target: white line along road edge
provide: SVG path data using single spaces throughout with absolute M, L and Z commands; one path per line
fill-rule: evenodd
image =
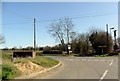
M 103 80 L 106 75 L 108 71 L 109 70 L 106 70 L 103 75 L 100 79 L 99 81 L 102 81 L 102 78 Z
M 100 79 L 99 81 L 102 81 L 108 72 L 110 70 L 106 70 L 103 75 Z M 113 59 L 110 64 L 110 67 L 113 63 Z
M 110 67 L 113 63 L 113 59 L 110 64 Z

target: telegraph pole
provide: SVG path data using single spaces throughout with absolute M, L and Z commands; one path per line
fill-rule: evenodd
M 116 31 L 118 30 L 114 30 L 114 43 L 115 41 L 114 49 L 115 53 L 117 49 L 117 47 L 116 36 Z
M 106 31 L 107 35 L 107 43 L 108 41 L 108 24 L 106 24 L 107 33 Z
M 36 19 L 34 17 L 34 51 L 36 51 Z

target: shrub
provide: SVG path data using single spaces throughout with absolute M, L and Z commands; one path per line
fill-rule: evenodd
M 41 52 L 36 52 L 36 56 L 42 56 L 43 53 Z
M 3 63 L 2 68 L 2 79 L 12 79 L 19 74 L 19 72 L 16 67 L 15 68 L 13 64 L 9 62 L 10 63 Z
M 110 55 L 108 56 L 119 55 L 119 53 L 117 52 L 112 52 L 108 54 Z
M 2 56 L 2 58 L 7 59 L 9 59 L 13 56 L 10 54 L 3 53 Z
M 109 36 L 106 35 L 106 32 L 102 31 L 92 31 L 94 32 L 90 34 L 92 35 L 89 36 L 90 43 L 91 41 L 92 46 L 95 51 L 96 54 L 100 54 L 101 55 L 103 53 L 110 53 L 112 50 L 112 45 L 113 43 L 112 38 L 109 34 Z
M 102 57 L 106 57 L 110 54 L 101 54 L 103 55 L 99 55 Z
M 56 50 L 47 50 L 49 51 L 45 50 L 47 51 L 43 51 L 43 54 L 62 54 L 62 51 Z

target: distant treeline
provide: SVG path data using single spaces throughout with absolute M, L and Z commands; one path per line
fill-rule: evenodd
M 40 47 L 36 47 L 36 50 L 40 50 L 41 51 L 46 50 L 44 51 L 53 50 L 61 50 L 61 48 L 62 48 L 60 44 L 59 45 L 51 46 Z M 10 48 L 6 47 L 1 50 L 33 50 L 35 49 L 31 46 L 27 46 L 29 47 L 21 47 L 17 48 L 17 47 Z
M 30 46 L 26 47 L 22 48 L 23 47 L 19 48 L 15 47 L 11 48 L 6 48 L 8 47 L 1 49 L 4 50 L 34 50 L 34 48 Z M 43 50 L 44 47 L 37 47 L 36 50 Z

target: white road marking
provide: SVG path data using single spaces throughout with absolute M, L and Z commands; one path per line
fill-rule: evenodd
M 88 59 L 82 59 L 82 61 L 86 61 Z
M 93 61 L 90 59 L 86 60 L 89 61 Z
M 109 70 L 106 70 L 103 75 L 100 79 L 99 81 L 102 81 L 106 75 L 108 71 Z
M 113 59 L 110 64 L 110 67 L 113 63 Z
M 99 81 L 102 81 L 106 75 L 109 70 L 106 70 L 103 75 L 100 79 Z M 113 59 L 110 64 L 110 67 L 113 63 Z
M 94 61 L 99 61 L 99 59 L 94 59 Z

